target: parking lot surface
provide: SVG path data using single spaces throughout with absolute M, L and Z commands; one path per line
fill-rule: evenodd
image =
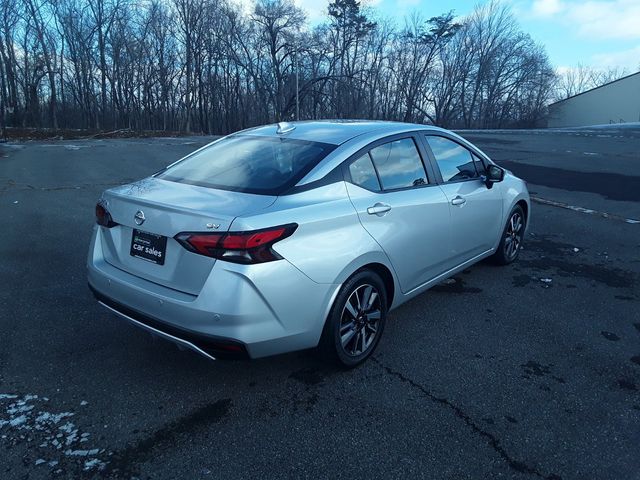
M 149 175 L 206 142 L 206 137 L 29 142 L 0 145 L 0 479 L 83 478 L 226 479 L 230 478 L 631 479 L 640 479 L 640 224 L 632 222 L 640 218 L 640 131 L 631 129 L 507 132 L 460 132 L 498 162 L 526 179 L 534 197 L 532 221 L 519 262 L 500 268 L 483 261 L 392 312 L 379 348 L 365 366 L 346 372 L 326 366 L 308 351 L 255 361 L 208 361 L 129 326 L 99 306 L 86 287 L 85 262 L 97 198 L 104 189 Z

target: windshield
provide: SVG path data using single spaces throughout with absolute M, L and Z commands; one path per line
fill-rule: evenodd
M 200 151 L 160 173 L 156 177 L 167 180 L 214 188 L 261 194 L 278 195 L 293 186 L 333 149 L 336 145 L 276 137 L 265 137 L 242 135 L 233 135 L 225 138 Z

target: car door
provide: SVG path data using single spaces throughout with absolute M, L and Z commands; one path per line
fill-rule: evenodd
M 447 270 L 451 262 L 449 256 L 450 229 L 448 200 L 438 185 L 427 176 L 422 158 L 416 142 L 418 138 L 411 136 L 400 136 L 378 142 L 355 155 L 344 167 L 348 193 L 363 226 L 382 248 L 390 259 L 403 292 L 408 292 Z
M 428 134 L 424 137 L 431 153 L 434 167 L 441 183 L 441 187 L 448 200 L 451 214 L 451 256 L 458 265 L 491 249 L 499 237 L 502 226 L 502 198 L 499 183 L 488 189 L 483 177 L 486 172 L 486 165 L 480 156 L 453 139 L 445 136 Z

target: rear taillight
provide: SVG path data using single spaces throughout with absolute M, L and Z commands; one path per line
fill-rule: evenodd
M 113 221 L 110 214 L 105 207 L 101 202 L 97 203 L 95 208 L 96 220 L 97 224 L 105 227 L 110 228 L 117 224 Z
M 258 230 L 242 232 L 210 233 L 197 233 L 187 232 L 176 235 L 175 239 L 183 246 L 192 252 L 222 260 L 236 263 L 249 264 L 267 262 L 283 258 L 272 249 L 273 244 L 291 235 L 297 229 L 297 224 L 289 224 L 281 226 Z

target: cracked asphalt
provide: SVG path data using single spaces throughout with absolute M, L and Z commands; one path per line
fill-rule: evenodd
M 0 479 L 90 478 L 211 479 L 243 478 L 616 479 L 640 479 L 640 225 L 624 221 L 640 218 L 640 131 L 611 129 L 537 132 L 461 132 L 496 160 L 526 179 L 532 192 L 542 199 L 614 215 L 613 219 L 543 203 L 533 203 L 532 223 L 519 262 L 504 268 L 481 262 L 392 312 L 376 355 L 360 368 L 346 372 L 324 366 L 312 353 L 302 352 L 256 361 L 208 361 L 129 326 L 98 306 L 86 287 L 85 261 L 96 199 L 104 188 L 144 177 L 208 141 L 205 137 L 0 143 Z

